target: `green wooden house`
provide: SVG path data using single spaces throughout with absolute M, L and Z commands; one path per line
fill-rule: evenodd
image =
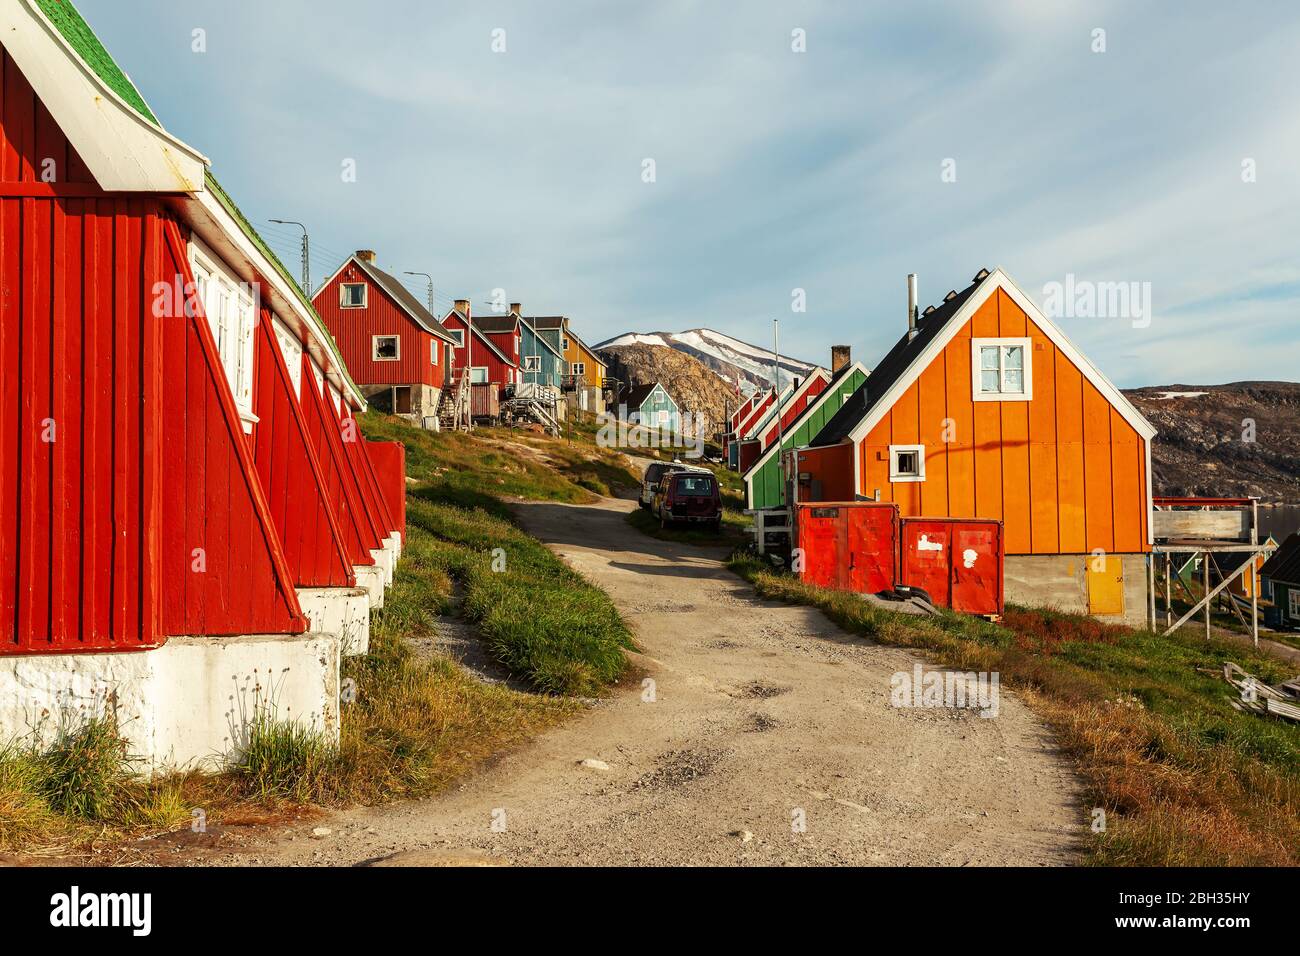
M 1261 582 L 1261 596 L 1267 603 L 1264 609 L 1265 624 L 1273 628 L 1284 629 L 1300 628 L 1300 534 L 1291 534 L 1278 548 L 1259 570 Z
M 790 450 L 807 446 L 840 408 L 846 399 L 864 383 L 869 373 L 860 363 L 855 362 L 844 366 L 834 373 L 829 384 L 787 427 L 782 442 L 773 441 L 764 451 L 744 475 L 747 509 L 779 508 L 785 505 L 785 489 L 781 477 L 780 454 Z
M 665 428 L 674 433 L 680 432 L 681 424 L 681 412 L 679 406 L 663 386 L 657 382 L 628 387 L 620 398 L 618 416 L 623 419 L 650 427 Z

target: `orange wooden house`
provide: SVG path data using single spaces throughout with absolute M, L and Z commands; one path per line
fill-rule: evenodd
M 1157 432 L 1127 399 L 1001 270 L 981 270 L 970 286 L 919 315 L 909 303 L 909 329 L 858 390 L 797 457 L 799 501 L 841 499 L 850 487 L 859 497 L 896 502 L 904 516 L 995 517 L 1004 525 L 1006 600 L 1117 617 L 1139 625 L 1147 619 L 1146 565 L 1151 546 L 1150 442 Z

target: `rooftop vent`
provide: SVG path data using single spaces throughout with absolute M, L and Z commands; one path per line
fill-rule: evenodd
M 944 297 L 943 301 L 948 302 L 957 297 L 958 293 L 954 290 L 950 290 Z
M 990 275 L 990 271 L 983 267 L 973 278 L 973 282 L 981 282 Z

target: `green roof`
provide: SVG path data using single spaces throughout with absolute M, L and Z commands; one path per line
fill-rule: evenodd
M 88 67 L 109 87 L 151 123 L 161 130 L 162 126 L 130 79 L 116 63 L 91 28 L 69 0 L 35 0 L 37 5 Z M 344 378 L 356 394 L 361 394 L 349 371 L 336 343 L 306 294 L 209 170 L 205 170 L 205 186 L 232 217 L 243 232 L 291 288 L 332 350 Z
M 153 124 L 162 127 L 131 80 L 119 67 L 90 27 L 69 0 L 36 0 L 37 5 L 91 70 L 110 88 Z

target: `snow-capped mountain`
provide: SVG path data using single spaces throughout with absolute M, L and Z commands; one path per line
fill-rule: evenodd
M 743 395 L 747 396 L 755 391 L 772 385 L 774 354 L 771 350 L 750 344 L 710 329 L 699 328 L 680 332 L 626 333 L 596 345 L 594 349 L 640 345 L 672 348 L 698 359 L 730 384 L 738 384 Z M 779 375 L 782 388 L 794 378 L 804 378 L 818 366 L 781 354 L 779 361 Z

